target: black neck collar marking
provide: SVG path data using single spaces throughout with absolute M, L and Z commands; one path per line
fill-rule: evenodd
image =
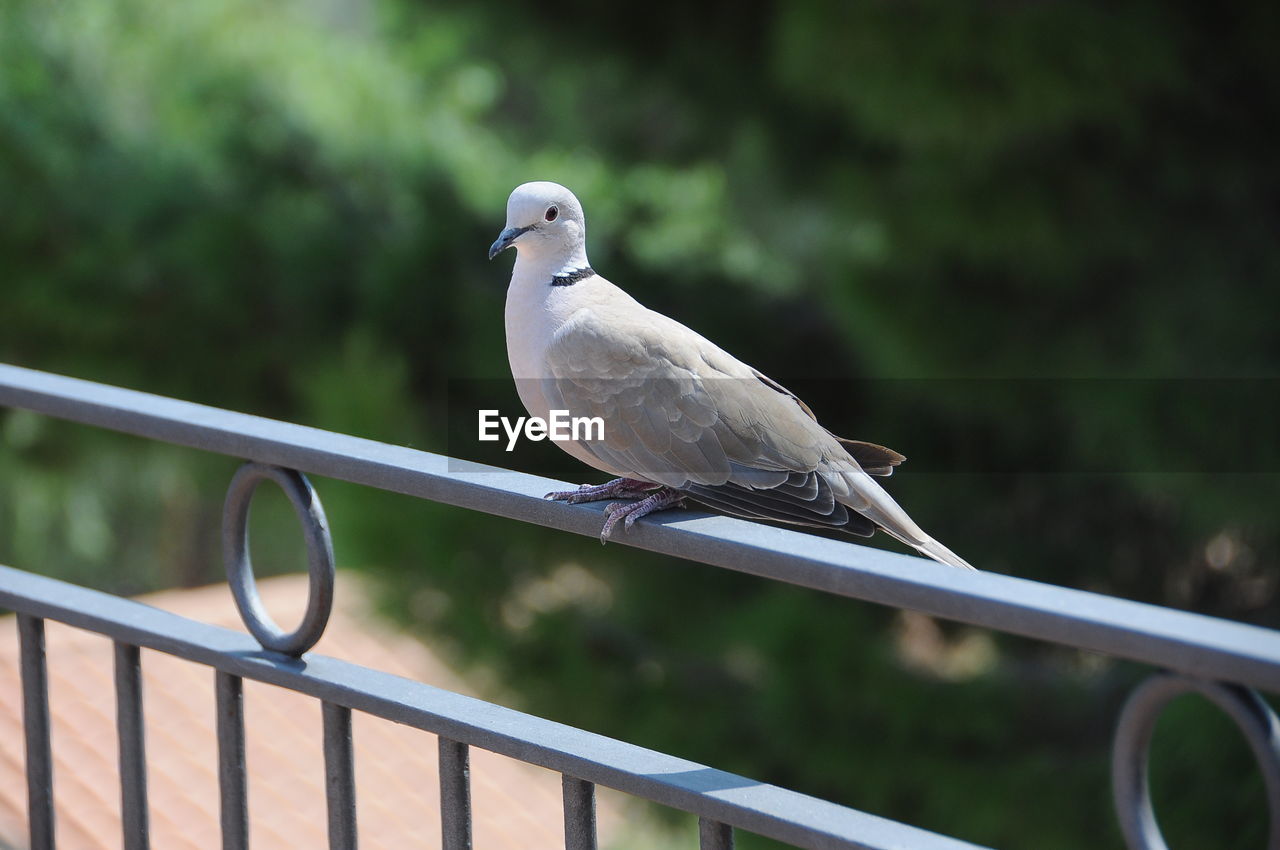
M 578 269 L 557 274 L 552 277 L 550 283 L 551 286 L 569 286 L 596 274 L 591 267 L 587 266 Z

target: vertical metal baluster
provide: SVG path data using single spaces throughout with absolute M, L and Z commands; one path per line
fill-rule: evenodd
M 469 749 L 468 745 L 440 736 L 438 740 L 441 818 L 442 826 L 442 850 L 472 850 L 472 821 L 469 773 Z
M 34 850 L 51 850 L 54 846 L 54 815 L 52 781 L 52 764 L 44 619 L 18 613 L 17 618 L 21 649 L 21 676 L 23 691 L 23 712 L 25 735 L 30 847 Z
M 700 850 L 733 850 L 734 844 L 734 834 L 731 826 L 702 816 L 699 821 Z
M 115 642 L 115 673 L 120 780 L 121 784 L 123 837 L 125 850 L 146 850 L 149 846 L 149 828 L 140 653 L 138 646 Z
M 246 778 L 245 735 L 243 712 L 243 681 L 240 677 L 216 670 L 216 723 L 219 758 L 220 813 L 223 850 L 245 850 L 248 846 L 247 783 Z
M 326 787 L 328 812 L 329 844 L 331 850 L 355 850 L 357 843 L 351 709 L 325 701 L 323 707 L 324 750 L 326 770 Z
M 562 774 L 566 850 L 597 850 L 596 809 L 595 784 Z

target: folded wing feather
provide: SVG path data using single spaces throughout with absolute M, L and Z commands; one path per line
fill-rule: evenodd
M 548 375 L 542 388 L 552 407 L 568 410 L 572 416 L 599 416 L 604 422 L 604 440 L 580 443 L 608 470 L 677 489 L 720 510 L 745 516 L 842 529 L 856 534 L 871 535 L 876 524 L 854 512 L 868 505 L 851 482 L 862 472 L 861 461 L 875 474 L 888 474 L 903 456 L 874 444 L 838 440 L 818 424 L 809 408 L 788 391 L 679 323 L 647 310 L 608 320 L 585 310 L 561 327 L 547 352 Z

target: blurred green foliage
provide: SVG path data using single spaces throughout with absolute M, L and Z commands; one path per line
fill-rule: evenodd
M 3 276 L 2 360 L 444 452 L 448 380 L 505 376 L 501 315 L 506 263 L 483 260 L 513 185 L 543 178 L 571 185 L 588 209 L 593 265 L 653 306 L 682 319 L 788 385 L 812 383 L 807 399 L 833 429 L 931 459 L 923 474 L 906 465 L 891 489 L 938 538 L 986 568 L 1275 626 L 1277 469 L 1248 474 L 1215 406 L 1182 407 L 1147 393 L 1095 393 L 1088 378 L 1268 378 L 1277 375 L 1280 64 L 1276 4 L 929 3 L 650 3 L 613 22 L 590 3 L 327 2 L 13 0 L 0 6 L 0 263 Z M 335 482 L 320 482 L 341 561 L 381 579 L 390 613 L 493 678 L 493 695 L 539 713 L 985 844 L 1014 847 L 1120 846 L 1108 803 L 1106 754 L 1118 703 L 1141 671 L 1090 656 L 995 636 Z M 120 592 L 218 580 L 217 511 L 233 462 L 19 414 L 0 414 L 0 561 Z M 1191 702 L 1161 721 L 1159 810 L 1177 847 L 1258 847 L 1264 828 L 1253 765 L 1225 722 Z M 297 565 L 288 509 L 254 509 L 261 573 Z M 1046 406 L 1015 393 L 979 400 L 954 378 L 1069 378 Z M 830 379 L 925 378 L 858 392 Z M 1273 424 L 1278 400 L 1261 392 L 1246 413 Z M 1003 460 L 996 475 L 966 461 L 973 451 Z M 530 450 L 512 464 L 535 471 L 554 462 Z

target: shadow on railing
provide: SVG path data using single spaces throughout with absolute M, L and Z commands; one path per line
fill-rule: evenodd
M 0 365 L 0 404 L 246 460 L 229 485 L 223 520 L 223 550 L 232 591 L 250 636 L 186 619 L 124 599 L 0 566 L 0 605 L 19 612 L 31 847 L 53 848 L 53 799 L 43 621 L 51 618 L 116 640 L 116 681 L 125 848 L 147 847 L 147 797 L 138 647 L 170 653 L 216 669 L 223 847 L 247 847 L 248 825 L 241 679 L 263 680 L 322 700 L 330 847 L 356 847 L 351 710 L 373 714 L 439 735 L 444 850 L 472 847 L 468 747 L 476 746 L 563 773 L 566 850 L 596 847 L 594 786 L 600 784 L 698 815 L 703 849 L 732 847 L 734 827 L 807 848 L 972 848 L 968 843 L 408 680 L 322 656 L 302 656 L 322 635 L 333 600 L 334 556 L 323 509 L 304 473 L 326 476 L 585 535 L 598 534 L 600 506 L 548 503 L 541 495 L 565 483 L 456 461 L 434 454 L 17 367 Z M 1280 848 L 1280 722 L 1252 688 L 1280 692 L 1280 632 L 1125 600 L 987 573 L 966 573 L 916 558 L 724 517 L 675 512 L 638 523 L 620 542 L 825 592 L 894 606 L 1147 663 L 1164 669 L 1136 689 L 1121 713 L 1113 750 L 1113 801 L 1130 848 L 1163 848 L 1147 785 L 1147 753 L 1158 715 L 1172 697 L 1187 690 L 1203 693 L 1240 726 L 1262 769 L 1271 816 L 1269 848 Z M 252 494 L 268 478 L 285 490 L 302 524 L 311 579 L 308 610 L 300 626 L 287 634 L 269 618 L 258 599 L 248 555 L 246 521 Z

